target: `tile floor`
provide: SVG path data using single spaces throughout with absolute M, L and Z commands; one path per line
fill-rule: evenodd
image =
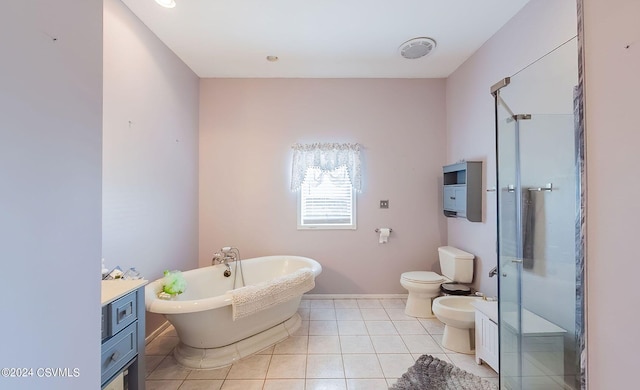
M 437 319 L 418 319 L 404 315 L 405 300 L 399 299 L 337 299 L 333 300 L 303 299 L 299 311 L 303 321 L 300 329 L 292 336 L 276 345 L 227 367 L 213 370 L 189 370 L 178 365 L 171 354 L 178 341 L 175 331 L 171 327 L 146 346 L 147 369 L 146 390 L 305 390 L 368 390 L 387 389 L 423 354 L 429 354 L 452 363 L 465 370 L 498 384 L 497 373 L 486 365 L 476 365 L 474 356 L 455 353 L 440 346 L 444 327 Z

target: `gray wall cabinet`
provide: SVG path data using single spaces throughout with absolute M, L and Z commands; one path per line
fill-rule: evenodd
M 482 222 L 482 161 L 468 161 L 445 166 L 443 168 L 443 211 L 445 216 L 450 217 L 458 217 L 465 218 L 473 222 Z

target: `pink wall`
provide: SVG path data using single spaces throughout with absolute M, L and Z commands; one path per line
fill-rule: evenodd
M 445 123 L 444 80 L 438 79 L 202 79 L 200 89 L 200 266 L 209 265 L 214 252 L 222 246 L 237 246 L 244 258 L 277 254 L 294 254 L 316 258 L 324 267 L 313 293 L 407 293 L 399 284 L 400 274 L 407 270 L 437 270 L 437 247 L 446 243 L 446 222 L 441 210 L 441 168 L 445 161 Z M 363 147 L 363 191 L 357 198 L 357 230 L 298 231 L 296 227 L 296 194 L 290 191 L 291 147 L 295 142 L 359 142 Z M 379 245 L 376 227 L 391 227 L 393 231 L 388 244 Z M 389 210 L 379 209 L 378 201 L 389 198 Z
M 102 0 L 27 1 L 3 2 L 0 14 L 0 44 L 2 59 L 0 63 L 0 258 L 3 280 L 0 298 L 2 343 L 0 355 L 0 367 L 33 368 L 33 377 L 0 377 L 0 389 L 98 389 L 100 384 L 100 285 L 99 278 L 101 241 L 102 57 Z M 79 369 L 80 377 L 39 378 L 35 369 L 39 367 Z
M 103 245 L 102 254 L 108 267 L 119 265 L 124 269 L 135 267 L 146 279 L 153 280 L 159 278 L 165 269 L 191 269 L 197 267 L 197 208 L 198 98 L 199 79 L 190 69 L 135 17 L 120 0 L 104 0 L 104 90 L 103 149 Z M 147 315 L 147 329 L 155 329 L 164 320 L 161 316 Z
M 638 149 L 640 142 L 640 128 L 637 116 L 640 86 L 640 25 L 638 21 L 640 2 L 633 0 L 615 0 L 604 2 L 597 0 L 584 0 L 586 73 L 587 189 L 587 246 L 588 364 L 590 389 L 620 389 L 637 387 L 638 353 L 640 346 L 638 331 L 640 312 L 636 303 L 640 264 L 637 247 L 638 235 L 640 181 L 635 171 L 640 164 Z
M 513 74 L 554 48 L 577 34 L 575 0 L 547 1 L 532 0 L 513 18 L 448 78 L 446 88 L 447 122 L 447 162 L 461 159 L 485 161 L 485 188 L 494 188 L 496 182 L 494 101 L 489 88 L 500 80 Z M 483 223 L 472 223 L 462 220 L 448 219 L 448 243 L 476 254 L 476 288 L 490 295 L 497 295 L 497 278 L 488 278 L 488 271 L 497 265 L 496 250 L 496 192 L 484 192 L 483 206 L 485 218 Z

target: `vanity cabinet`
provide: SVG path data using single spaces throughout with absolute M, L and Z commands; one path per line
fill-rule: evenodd
M 499 333 L 497 323 L 480 309 L 486 310 L 484 307 L 476 306 L 475 317 L 476 364 L 482 364 L 483 361 L 489 365 L 494 371 L 499 372 Z
M 105 390 L 127 388 L 131 390 L 144 390 L 145 364 L 144 352 L 145 332 L 144 286 L 147 282 L 143 280 L 114 280 L 102 282 L 102 324 L 101 333 L 102 337 L 101 352 L 101 388 Z
M 482 222 L 482 161 L 468 161 L 445 166 L 443 168 L 443 211 L 445 216 L 465 218 L 473 222 Z

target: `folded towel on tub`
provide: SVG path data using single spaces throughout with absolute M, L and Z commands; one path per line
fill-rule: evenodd
M 232 302 L 233 320 L 245 317 L 262 310 L 264 310 L 291 299 L 315 288 L 314 273 L 310 268 L 302 268 L 292 273 L 254 285 L 247 286 L 229 291 L 232 296 Z

